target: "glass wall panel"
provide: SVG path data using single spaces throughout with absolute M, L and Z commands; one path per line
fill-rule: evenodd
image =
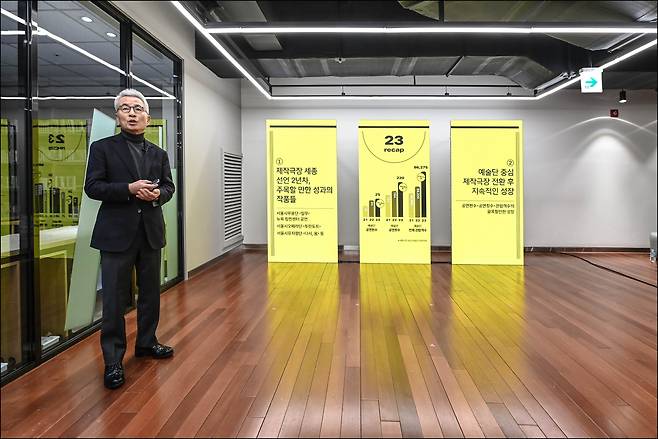
M 87 310 L 88 318 L 68 319 L 76 322 L 74 327 L 67 326 L 67 312 L 86 312 L 79 308 L 69 306 L 70 293 L 80 287 L 71 283 L 88 283 L 73 274 L 76 250 L 86 164 L 93 111 L 97 109 L 114 118 L 113 98 L 123 87 L 125 80 L 120 72 L 120 23 L 89 2 L 42 2 L 38 3 L 38 88 L 34 94 L 39 103 L 37 118 L 33 118 L 33 152 L 35 205 L 35 224 L 39 231 L 38 245 L 35 251 L 40 300 L 41 345 L 43 350 L 50 349 L 101 318 L 100 297 L 97 298 L 93 316 Z M 95 286 L 98 270 L 97 265 L 81 272 L 91 277 Z
M 133 83 L 133 87 L 143 93 L 149 101 L 151 122 L 146 132 L 146 138 L 167 151 L 172 171 L 173 180 L 176 185 L 178 173 L 176 155 L 176 139 L 177 103 L 175 98 L 177 78 L 175 74 L 175 68 L 174 61 L 139 36 L 133 34 L 133 45 L 132 49 L 133 59 L 131 64 Z M 179 276 L 180 272 L 178 256 L 178 224 L 177 217 L 180 188 L 178 188 L 173 198 L 162 207 L 165 221 L 167 244 L 162 253 L 161 285 Z
M 16 20 L 24 21 L 26 10 L 19 11 L 17 1 L 2 1 L 2 9 L 14 15 L 15 19 L 2 15 L 0 21 L 2 33 L 1 39 L 0 118 L 0 230 L 1 234 L 0 289 L 1 302 L 0 331 L 0 363 L 2 376 L 21 366 L 25 360 L 23 350 L 26 322 L 24 314 L 26 287 L 24 280 L 25 260 L 30 257 L 26 242 L 26 229 L 29 219 L 25 214 L 26 208 L 25 195 L 18 180 L 19 173 L 26 169 L 25 148 L 26 95 L 24 80 L 25 56 L 24 51 L 25 25 Z

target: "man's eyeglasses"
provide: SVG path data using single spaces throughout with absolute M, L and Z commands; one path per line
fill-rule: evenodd
M 135 114 L 140 114 L 144 112 L 145 112 L 145 108 L 140 105 L 136 105 L 132 106 L 125 104 L 119 107 L 118 111 L 122 112 L 123 113 L 130 113 L 131 109 L 134 110 Z

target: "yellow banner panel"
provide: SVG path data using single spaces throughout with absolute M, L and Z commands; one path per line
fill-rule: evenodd
M 431 262 L 430 215 L 430 176 L 429 121 L 379 121 L 361 120 L 359 126 L 359 163 L 360 263 L 404 263 L 427 264 Z
M 268 262 L 315 262 L 336 263 L 338 259 L 337 220 L 337 175 L 336 120 L 267 120 Z
M 452 250 L 452 264 L 481 264 L 524 265 L 523 198 L 523 140 L 522 121 L 518 120 L 500 121 L 452 121 L 451 126 Z

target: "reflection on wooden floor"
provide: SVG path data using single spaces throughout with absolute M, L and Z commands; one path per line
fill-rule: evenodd
M 174 359 L 161 361 L 126 358 L 127 384 L 116 392 L 103 389 L 98 333 L 2 389 L 2 436 L 94 436 L 401 437 L 597 437 L 656 437 L 656 289 L 561 254 L 528 254 L 525 267 L 431 265 L 267 264 L 265 253 L 239 251 L 163 296 L 159 339 L 176 347 Z M 134 341 L 135 313 L 127 318 L 131 352 Z M 648 267 L 645 255 L 638 255 L 634 263 Z
M 620 273 L 640 280 L 654 286 L 657 285 L 657 267 L 655 263 L 652 264 L 645 261 L 649 257 L 645 254 L 638 255 L 637 253 L 594 253 L 570 252 L 569 255 L 580 258 L 591 263 Z M 638 262 L 644 259 L 644 263 L 638 263 Z

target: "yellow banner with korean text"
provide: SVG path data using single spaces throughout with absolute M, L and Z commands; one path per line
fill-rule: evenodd
M 337 175 L 336 120 L 266 120 L 267 148 L 267 186 L 268 262 L 313 262 L 338 263 L 337 218 Z
M 451 170 L 452 264 L 524 265 L 523 184 L 523 129 L 521 120 L 506 120 L 502 121 L 451 121 Z
M 383 121 L 361 120 L 359 124 L 359 193 L 360 215 L 360 263 L 400 263 L 431 264 L 430 209 L 430 174 L 429 121 L 401 121 L 393 120 Z

